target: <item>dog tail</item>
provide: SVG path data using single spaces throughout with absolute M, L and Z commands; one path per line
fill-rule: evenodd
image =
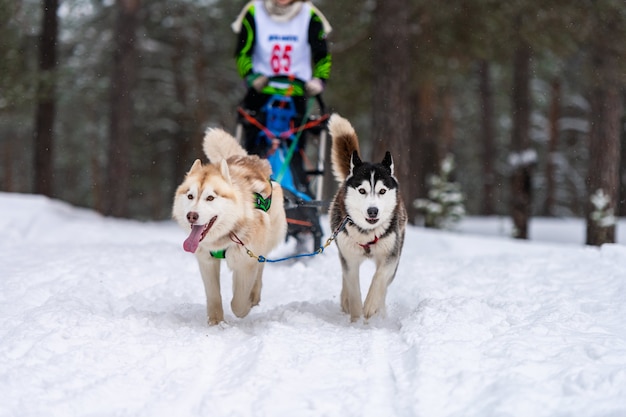
M 210 162 L 215 163 L 223 159 L 227 159 L 233 156 L 244 156 L 248 154 L 246 152 L 234 137 L 222 129 L 216 128 L 210 128 L 206 130 L 203 145 L 203 149 Z
M 351 158 L 354 150 L 360 155 L 358 138 L 356 133 L 349 121 L 335 113 L 331 117 L 328 124 L 329 131 L 332 138 L 332 148 L 331 157 L 333 174 L 338 182 L 343 182 L 349 176 L 351 168 Z

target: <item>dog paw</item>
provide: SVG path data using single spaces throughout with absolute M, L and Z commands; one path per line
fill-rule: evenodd
M 351 315 L 350 320 L 351 323 L 355 323 L 359 321 L 361 319 L 360 315 L 354 316 L 355 315 Z
M 243 318 L 247 316 L 253 306 L 251 302 L 248 299 L 247 301 L 239 302 L 234 302 L 236 301 L 231 302 L 231 309 L 235 315 L 239 318 Z
M 349 307 L 347 299 L 342 299 L 341 304 L 341 308 L 344 313 L 350 313 Z
M 370 300 L 366 300 L 366 302 L 364 306 L 364 317 L 366 320 L 378 314 L 382 316 L 386 315 L 385 314 L 385 308 L 384 303 L 368 302 Z
M 359 320 L 361 318 L 363 311 L 362 307 L 360 304 L 356 303 L 351 304 L 347 301 L 341 303 L 343 313 L 350 314 L 351 322 L 355 322 Z
M 222 321 L 223 323 L 223 318 L 208 317 L 207 322 L 209 326 L 214 326 L 219 325 Z
M 253 307 L 259 305 L 261 297 L 261 296 L 260 292 L 252 292 L 250 298 L 251 306 Z
M 357 318 L 352 321 L 358 320 L 362 313 L 362 305 L 360 302 L 360 298 L 357 302 L 356 300 L 351 303 L 348 294 L 348 292 L 342 289 L 340 297 L 341 301 L 341 308 L 344 313 L 350 314 L 352 318 Z
M 208 325 L 213 326 L 218 324 L 224 321 L 224 315 L 221 303 L 214 304 L 210 303 L 207 308 L 207 321 Z

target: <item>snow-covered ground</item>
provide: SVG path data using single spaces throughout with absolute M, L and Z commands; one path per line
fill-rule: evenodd
M 578 220 L 533 220 L 530 243 L 506 238 L 510 225 L 506 219 L 469 219 L 454 234 L 410 227 L 396 281 L 389 288 L 387 317 L 353 324 L 339 309 L 340 271 L 335 245 L 307 261 L 267 265 L 261 304 L 244 319 L 236 319 L 228 308 L 232 285 L 226 270 L 222 279 L 227 323 L 216 327 L 206 326 L 203 289 L 195 259 L 181 248 L 186 234 L 171 222 L 146 223 L 113 219 L 38 196 L 0 193 L 0 416 L 290 416 L 457 416 L 461 417 L 518 416 L 626 416 L 626 246 L 584 247 L 584 224 Z M 373 268 L 369 263 L 362 268 L 364 286 L 368 284 Z

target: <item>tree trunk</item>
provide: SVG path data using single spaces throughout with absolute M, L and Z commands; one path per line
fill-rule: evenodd
M 413 147 L 414 151 L 412 161 L 417 162 L 417 178 L 412 179 L 419 187 L 417 197 L 422 198 L 426 198 L 429 191 L 427 180 L 430 176 L 439 173 L 441 158 L 436 127 L 436 115 L 437 93 L 435 85 L 431 80 L 423 83 L 420 87 L 418 93 L 417 123 L 417 127 L 414 131 L 419 140 Z
M 409 50 L 410 35 L 406 0 L 387 0 L 377 2 L 373 23 L 373 66 L 385 69 L 376 72 L 373 84 L 373 94 L 374 100 L 372 108 L 373 154 L 370 159 L 376 162 L 383 160 L 384 152 L 388 150 L 392 153 L 395 169 L 395 174 L 399 181 L 401 190 L 409 213 L 414 212 L 412 202 L 416 197 L 410 185 L 415 180 L 408 151 L 416 144 L 411 142 L 409 79 L 410 57 Z M 409 214 L 409 221 L 414 222 L 414 215 Z
M 207 74 L 209 67 L 210 56 L 201 53 L 195 55 L 194 60 L 193 70 L 196 92 L 195 103 L 193 117 L 196 130 L 192 139 L 188 145 L 188 151 L 189 162 L 193 162 L 197 157 L 197 155 L 203 155 L 202 147 L 202 143 L 206 128 L 206 124 L 210 117 L 211 109 L 209 102 L 209 96 L 211 93 L 211 84 L 207 78 Z M 201 35 L 204 30 L 200 27 L 196 27 L 196 31 L 199 35 L 194 49 L 200 51 L 204 50 L 202 44 Z M 195 23 L 200 25 L 200 22 Z
M 626 115 L 622 113 L 622 120 L 620 124 L 621 128 L 619 133 L 620 139 L 620 153 L 619 170 L 620 174 L 619 179 L 619 196 L 617 200 L 618 202 L 618 213 L 620 217 L 626 216 L 626 145 L 624 145 L 626 138 Z M 622 107 L 626 101 L 626 89 L 622 86 Z
M 34 192 L 49 196 L 53 195 L 53 183 L 54 179 L 53 158 L 55 107 L 55 70 L 57 58 L 56 49 L 58 29 L 58 20 L 57 13 L 59 5 L 59 0 L 43 0 L 43 14 L 42 31 L 39 44 L 39 67 L 40 71 L 38 85 L 37 108 L 36 112 L 34 146 Z
M 14 169 L 14 161 L 16 153 L 14 147 L 15 142 L 12 138 L 8 140 L 0 140 L 0 158 L 2 162 L 2 182 L 0 182 L 0 189 L 9 192 L 17 192 L 17 187 L 15 186 L 13 173 Z M 15 135 L 8 132 L 7 137 Z
M 528 239 L 528 225 L 532 203 L 532 177 L 531 173 L 535 160 L 535 154 L 530 148 L 529 134 L 530 118 L 530 65 L 531 51 L 529 45 L 521 40 L 514 53 L 513 83 L 512 98 L 513 124 L 512 128 L 510 161 L 511 167 L 511 212 L 514 228 L 514 237 L 520 239 Z
M 491 215 L 495 214 L 494 194 L 495 188 L 495 176 L 494 163 L 496 154 L 494 145 L 495 139 L 493 125 L 493 97 L 491 84 L 490 67 L 489 63 L 485 60 L 481 60 L 479 64 L 479 91 L 481 107 L 482 149 L 483 184 L 482 209 L 482 215 Z
M 138 25 L 138 12 L 140 5 L 140 0 L 117 0 L 118 11 L 115 32 L 113 63 L 113 71 L 111 83 L 110 136 L 107 181 L 105 214 L 120 217 L 127 217 L 129 213 L 128 197 L 129 197 L 131 176 L 130 157 L 133 123 L 133 90 L 136 79 L 137 63 L 136 42 L 136 29 Z
M 543 212 L 544 216 L 555 216 L 554 210 L 555 202 L 556 182 L 555 178 L 556 164 L 555 158 L 558 147 L 559 135 L 559 128 L 561 92 L 561 84 L 556 78 L 551 85 L 551 104 L 549 114 L 549 133 L 548 152 L 546 168 L 546 194 Z
M 172 137 L 173 143 L 174 157 L 172 161 L 174 165 L 172 182 L 171 186 L 175 187 L 180 183 L 191 166 L 189 160 L 192 156 L 190 151 L 192 138 L 187 128 L 188 124 L 188 113 L 183 110 L 187 108 L 187 95 L 189 90 L 184 73 L 183 62 L 185 49 L 181 38 L 179 38 L 175 44 L 175 50 L 172 56 L 172 67 L 174 71 L 174 90 L 179 110 L 175 117 L 178 127 L 177 132 Z
M 455 147 L 455 125 L 453 111 L 455 102 L 455 98 L 451 88 L 444 88 L 441 99 L 442 110 L 440 135 L 441 141 L 439 148 L 439 152 L 441 159 L 445 158 L 448 154 L 453 154 Z M 437 174 L 440 170 L 438 166 Z
M 587 228 L 586 243 L 590 245 L 599 245 L 615 242 L 615 223 L 611 218 L 617 207 L 619 176 L 621 118 L 622 114 L 621 87 L 619 81 L 619 56 L 611 51 L 609 42 L 602 42 L 603 37 L 598 35 L 597 42 L 592 46 L 591 59 L 592 73 L 595 78 L 590 96 L 591 112 L 590 110 L 591 126 L 589 142 L 590 152 L 590 162 L 587 180 L 588 186 Z M 608 199 L 605 207 L 595 207 L 591 200 L 601 190 Z M 599 211 L 603 211 L 602 220 L 594 217 Z

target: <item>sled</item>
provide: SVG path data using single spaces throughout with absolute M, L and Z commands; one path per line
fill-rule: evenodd
M 301 97 L 304 90 L 304 81 L 286 77 L 271 77 L 268 85 L 272 93 L 267 101 L 257 113 L 239 106 L 235 136 L 249 153 L 258 155 L 269 160 L 273 172 L 272 179 L 280 183 L 284 191 L 288 228 L 287 235 L 295 238 L 300 248 L 307 245 L 307 241 L 312 240 L 312 249 L 316 250 L 321 246 L 322 232 L 320 217 L 322 210 L 328 207 L 328 202 L 323 201 L 323 180 L 326 163 L 328 133 L 326 127 L 328 116 L 321 94 L 315 97 Z M 297 109 L 294 91 L 298 92 L 301 100 L 306 100 L 306 107 L 304 113 Z

